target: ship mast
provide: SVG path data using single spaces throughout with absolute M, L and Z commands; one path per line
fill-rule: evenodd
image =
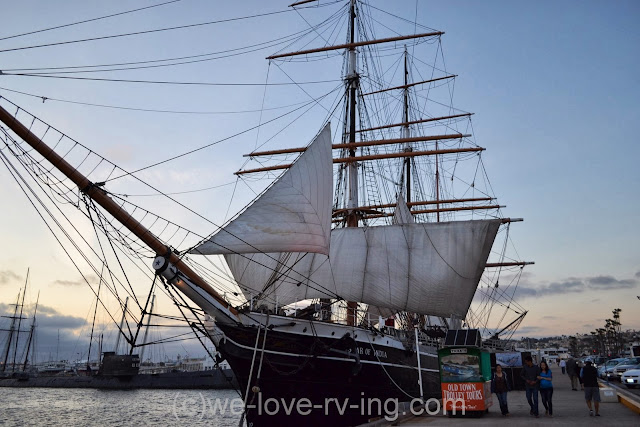
M 13 316 L 2 316 L 4 317 L 8 317 L 11 319 L 11 323 L 7 342 L 4 354 L 2 369 L 5 373 L 8 360 L 12 342 L 13 338 L 13 334 L 15 330 L 15 324 L 17 317 L 17 312 L 19 304 L 20 298 L 20 291 L 19 293 L 16 302 Z
M 435 175 L 435 179 L 436 201 L 436 208 L 437 222 L 440 222 L 440 212 L 441 212 L 439 200 L 440 199 L 439 190 L 439 161 L 437 153 L 435 156 L 435 169 L 436 167 Z M 438 151 L 438 141 L 436 140 L 435 144 L 436 152 Z
M 23 313 L 25 296 L 29 278 L 29 270 L 28 268 L 25 282 L 25 286 L 23 291 L 22 302 L 20 309 L 20 315 L 18 318 L 18 326 L 16 336 L 16 341 L 14 349 L 13 361 L 12 368 L 12 372 L 15 372 L 17 352 L 19 343 L 19 339 L 21 326 L 21 322 Z
M 156 296 L 154 294 L 151 301 L 151 304 L 147 319 L 147 322 L 144 335 L 139 358 L 142 364 L 143 361 L 144 363 L 144 355 L 147 343 L 147 339 L 150 327 L 151 316 L 153 312 L 154 305 Z
M 348 100 L 348 121 L 349 131 L 347 141 L 352 144 L 356 143 L 355 137 L 356 133 L 356 93 L 359 77 L 356 68 L 357 62 L 356 49 L 353 45 L 355 42 L 355 0 L 351 0 L 350 13 L 350 44 L 353 46 L 348 49 L 348 73 L 345 78 L 347 84 Z M 347 227 L 357 227 L 359 218 L 357 213 L 358 203 L 358 178 L 357 161 L 352 160 L 347 162 L 348 178 L 349 182 L 348 191 L 348 201 L 347 208 L 351 211 L 347 218 Z M 352 159 L 356 157 L 355 147 L 350 147 L 348 153 L 348 157 Z
M 31 349 L 31 345 L 34 337 L 36 322 L 36 318 L 37 310 L 39 302 L 39 292 L 37 298 L 30 330 L 29 336 L 25 353 L 25 358 L 22 371 L 26 371 L 29 360 L 29 353 Z M 35 345 L 34 347 L 32 361 L 33 362 L 35 358 L 34 353 L 35 355 Z
M 115 345 L 114 352 L 117 356 L 121 336 L 123 335 L 123 328 L 126 316 L 127 307 L 128 303 L 129 297 L 126 297 L 123 309 L 122 317 L 119 325 L 117 337 Z
M 408 72 L 408 52 L 405 45 L 404 60 L 404 84 L 403 97 L 404 101 L 403 122 L 405 123 L 402 128 L 403 131 L 402 138 L 410 138 L 410 132 L 408 112 L 408 99 L 409 95 Z M 406 202 L 407 204 L 411 202 L 411 164 L 412 158 L 408 156 L 405 160 L 406 174 Z M 405 146 L 405 152 L 412 152 L 412 147 L 408 141 Z M 409 204 L 408 207 L 410 209 Z
M 348 118 L 349 132 L 347 141 L 351 144 L 356 144 L 356 92 L 359 81 L 359 77 L 356 69 L 357 63 L 356 49 L 353 45 L 355 42 L 355 4 L 356 0 L 351 0 L 350 11 L 350 34 L 349 41 L 352 46 L 348 50 L 348 73 L 345 78 L 347 85 L 348 101 Z M 355 147 L 349 147 L 348 156 L 351 160 L 347 162 L 348 178 L 348 195 L 346 223 L 347 227 L 357 227 L 359 222 L 358 203 L 358 174 Z M 347 325 L 352 326 L 356 324 L 358 303 L 354 301 L 347 301 Z

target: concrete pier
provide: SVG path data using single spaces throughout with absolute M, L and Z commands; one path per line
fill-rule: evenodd
M 528 414 L 530 410 L 524 391 L 512 391 L 508 393 L 508 403 L 510 416 L 505 417 L 501 415 L 497 399 L 494 394 L 494 405 L 490 408 L 488 413 L 480 418 L 450 418 L 441 414 L 432 416 L 428 415 L 409 417 L 387 425 L 415 426 L 426 425 L 431 427 L 442 426 L 491 426 L 502 425 L 510 427 L 514 426 L 571 425 L 579 426 L 588 425 L 613 426 L 640 426 L 640 415 L 617 401 L 610 403 L 606 403 L 601 389 L 601 396 L 603 401 L 600 405 L 600 417 L 590 417 L 587 405 L 584 399 L 584 392 L 580 390 L 576 391 L 571 390 L 570 382 L 567 375 L 562 375 L 560 368 L 552 367 L 554 388 L 553 399 L 553 417 L 547 417 L 541 400 L 539 397 L 539 419 Z M 636 407 L 640 408 L 640 398 L 638 398 Z

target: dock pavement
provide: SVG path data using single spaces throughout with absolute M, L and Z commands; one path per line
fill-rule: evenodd
M 483 426 L 495 426 L 502 425 L 510 427 L 517 426 L 597 426 L 640 426 L 640 414 L 617 401 L 609 403 L 600 402 L 600 417 L 589 416 L 589 411 L 584 398 L 584 392 L 580 390 L 572 391 L 568 376 L 561 374 L 560 368 L 552 369 L 553 375 L 554 391 L 552 400 L 553 406 L 553 417 L 545 417 L 545 409 L 539 397 L 539 408 L 540 418 L 535 418 L 529 414 L 530 409 L 524 391 L 512 391 L 508 393 L 508 404 L 510 415 L 504 418 L 501 414 L 497 398 L 493 395 L 493 404 L 488 413 L 479 418 L 449 418 L 440 411 L 439 415 L 426 415 L 400 419 L 395 423 L 391 423 L 386 425 L 415 426 L 466 426 L 470 427 Z M 640 398 L 638 398 L 636 409 L 640 407 Z M 601 396 L 604 398 L 601 388 Z

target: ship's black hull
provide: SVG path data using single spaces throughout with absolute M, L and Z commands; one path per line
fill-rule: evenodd
M 416 354 L 413 350 L 405 350 L 385 345 L 385 337 L 380 335 L 367 342 L 358 341 L 347 335 L 332 338 L 309 335 L 305 336 L 273 330 L 268 330 L 266 341 L 258 340 L 258 351 L 255 351 L 257 327 L 218 325 L 226 336 L 219 344 L 218 349 L 231 366 L 244 395 L 255 354 L 251 385 L 260 389 L 249 392 L 249 409 L 247 413 L 247 422 L 256 426 L 283 425 L 322 425 L 343 426 L 356 425 L 389 413 L 395 413 L 399 402 L 407 402 L 420 396 Z M 424 394 L 425 398 L 440 397 L 439 376 L 437 372 L 437 357 L 433 354 L 421 356 L 421 362 Z M 264 356 L 260 351 L 264 343 Z M 260 332 L 264 338 L 264 328 Z

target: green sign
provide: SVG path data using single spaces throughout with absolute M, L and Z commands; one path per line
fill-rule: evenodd
M 475 347 L 449 347 L 438 350 L 441 383 L 464 382 L 480 382 L 489 381 L 491 373 L 490 360 L 490 354 Z

